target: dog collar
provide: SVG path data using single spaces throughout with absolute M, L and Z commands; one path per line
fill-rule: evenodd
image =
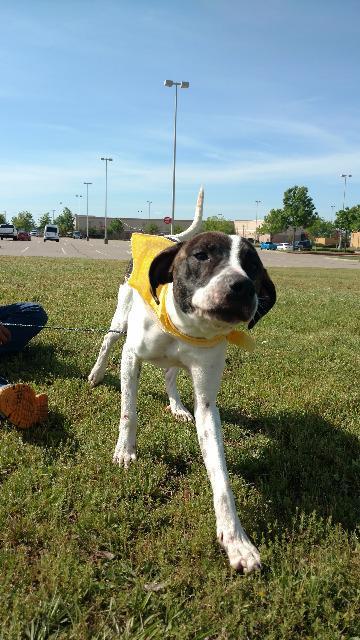
M 155 302 L 150 290 L 149 273 L 150 266 L 153 260 L 160 252 L 168 247 L 173 245 L 173 242 L 164 237 L 134 233 L 131 238 L 131 243 L 133 263 L 133 269 L 128 282 L 130 286 L 137 290 L 141 297 L 154 313 L 162 328 L 166 332 L 186 342 L 196 346 L 207 347 L 211 347 L 225 340 L 240 347 L 249 352 L 254 351 L 255 345 L 254 339 L 248 334 L 240 330 L 233 330 L 228 333 L 216 336 L 212 338 L 200 338 L 189 336 L 180 332 L 172 322 L 166 309 L 166 296 L 168 285 L 160 285 L 157 291 L 159 304 Z

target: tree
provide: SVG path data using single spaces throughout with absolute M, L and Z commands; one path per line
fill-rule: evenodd
M 339 243 L 338 248 L 341 249 L 342 235 L 342 231 L 345 236 L 345 246 L 346 246 L 348 234 L 352 231 L 360 230 L 360 205 L 357 205 L 351 208 L 346 207 L 345 209 L 340 210 L 336 213 L 335 222 L 335 226 L 340 230 L 339 239 Z
M 308 194 L 308 188 L 303 186 L 300 187 L 295 185 L 284 192 L 283 203 L 283 209 L 272 209 L 267 216 L 264 217 L 264 222 L 258 229 L 258 234 L 267 233 L 274 234 L 292 227 L 293 229 L 293 243 L 295 243 L 295 235 L 297 227 L 308 227 L 315 223 L 318 218 L 312 199 Z
M 119 219 L 115 219 L 110 222 L 108 229 L 109 234 L 112 235 L 119 235 L 123 232 L 124 228 L 123 222 Z
M 68 207 L 64 207 L 63 211 L 55 220 L 55 224 L 59 225 L 60 234 L 65 235 L 69 232 L 74 231 L 74 224 L 75 218 L 71 211 Z
M 29 231 L 34 228 L 35 224 L 34 220 L 31 213 L 27 211 L 23 211 L 18 213 L 18 215 L 12 218 L 12 223 L 17 229 L 21 229 L 27 231 Z
M 317 213 L 311 197 L 309 196 L 307 187 L 294 185 L 295 186 L 288 189 L 284 194 L 283 202 L 284 208 L 284 213 L 287 227 L 292 227 L 294 231 L 293 240 L 293 244 L 295 244 L 295 235 L 297 227 L 308 227 L 316 221 L 318 217 Z
M 145 227 L 145 231 L 148 235 L 149 234 L 155 235 L 159 233 L 159 229 L 155 222 L 151 222 Z
M 349 232 L 354 231 L 360 230 L 360 203 L 350 208 L 345 208 L 345 210 L 339 210 L 336 214 L 335 225 L 339 228 Z
M 207 218 L 207 219 L 203 221 L 203 227 L 204 231 L 219 231 L 228 234 L 234 234 L 235 230 L 233 221 L 226 220 L 221 214 L 217 216 L 211 216 Z
M 38 227 L 42 232 L 47 224 L 51 224 L 51 218 L 49 213 L 44 213 L 40 218 L 38 222 Z
M 334 236 L 336 232 L 336 226 L 331 222 L 320 217 L 312 223 L 308 228 L 307 226 L 307 231 L 312 239 L 320 237 L 325 237 L 329 238 Z
M 351 231 L 360 231 L 360 204 L 357 205 L 351 208 L 352 213 L 353 211 L 353 215 Z
M 268 215 L 265 216 L 263 223 L 259 228 L 258 226 L 257 232 L 259 235 L 269 233 L 271 236 L 276 233 L 283 231 L 287 226 L 287 222 L 284 211 L 283 209 L 271 209 Z
M 0 213 L 0 224 L 5 224 L 6 222 L 6 218 L 5 214 Z

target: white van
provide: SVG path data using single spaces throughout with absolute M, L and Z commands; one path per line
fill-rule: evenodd
M 49 224 L 45 226 L 44 231 L 44 242 L 47 240 L 59 242 L 59 229 L 57 225 L 51 224 Z

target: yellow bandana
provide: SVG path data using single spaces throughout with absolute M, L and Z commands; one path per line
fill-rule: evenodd
M 152 235 L 133 233 L 131 239 L 131 243 L 133 262 L 133 269 L 127 284 L 136 289 L 143 299 L 150 307 L 157 317 L 164 331 L 171 334 L 184 341 L 197 346 L 206 347 L 210 347 L 219 343 L 225 339 L 231 343 L 241 347 L 250 352 L 254 351 L 255 346 L 255 342 L 249 334 L 239 330 L 233 330 L 227 334 L 216 336 L 213 338 L 198 338 L 189 336 L 182 333 L 174 326 L 170 319 L 166 309 L 166 294 L 168 286 L 167 284 L 159 286 L 157 292 L 159 304 L 156 303 L 151 293 L 149 279 L 149 272 L 150 266 L 154 258 L 163 250 L 173 245 L 173 242 L 164 237 Z

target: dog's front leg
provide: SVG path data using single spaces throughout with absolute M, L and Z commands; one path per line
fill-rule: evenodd
M 127 328 L 127 320 L 130 306 L 132 301 L 133 291 L 130 286 L 125 283 L 119 288 L 118 303 L 116 310 L 111 323 L 110 332 L 105 335 L 97 360 L 88 377 L 91 387 L 95 387 L 103 380 L 108 362 L 111 350 L 113 346 L 119 339 L 121 333 L 125 333 Z
M 113 458 L 113 461 L 126 468 L 136 459 L 136 436 L 137 422 L 136 407 L 138 387 L 141 364 L 133 349 L 125 343 L 122 354 L 121 365 L 121 415 L 119 429 L 119 435 Z
M 191 368 L 195 394 L 195 418 L 198 437 L 205 464 L 212 487 L 218 540 L 227 552 L 231 566 L 238 571 L 248 573 L 261 567 L 260 557 L 257 549 L 250 541 L 242 527 L 236 512 L 235 502 L 231 488 L 225 459 L 220 418 L 218 409 L 216 405 L 216 398 L 220 383 L 222 371 L 217 362 L 206 368 L 195 366 Z

